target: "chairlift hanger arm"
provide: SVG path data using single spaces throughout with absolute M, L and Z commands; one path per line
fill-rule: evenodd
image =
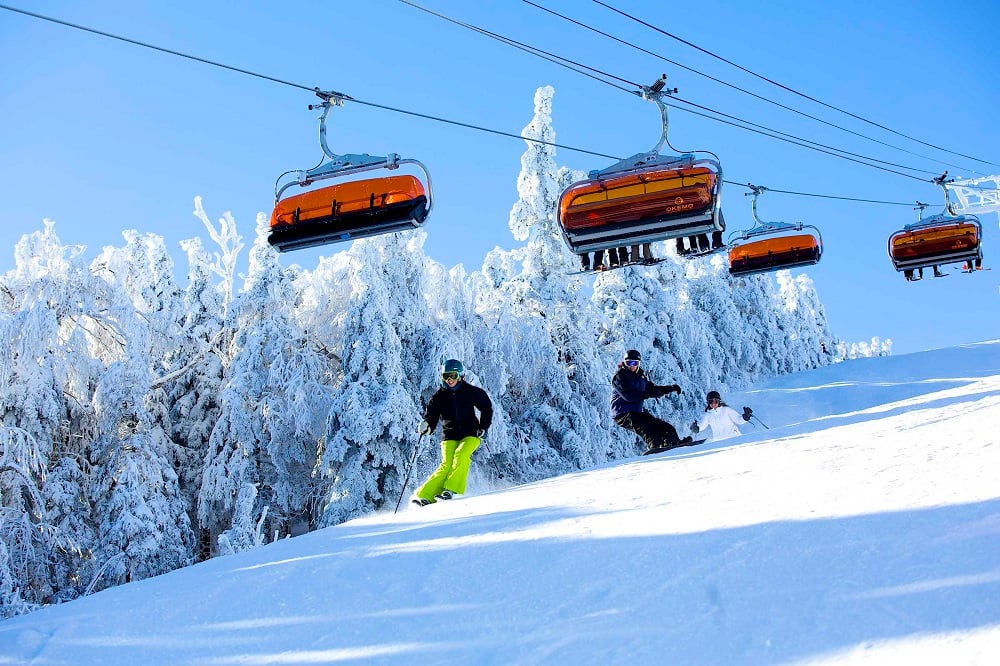
M 354 101 L 351 96 L 335 91 L 324 91 L 314 87 L 313 92 L 322 100 L 320 104 L 309 104 L 309 110 L 323 109 L 319 119 L 319 140 L 324 156 L 318 165 L 310 169 L 285 172 L 275 182 L 275 203 L 279 201 L 283 193 L 290 187 L 294 185 L 305 187 L 316 181 L 347 176 L 383 168 L 392 171 L 404 164 L 413 164 L 422 172 L 426 183 L 426 215 L 429 215 L 434 203 L 430 172 L 421 161 L 413 159 L 401 159 L 397 153 L 391 153 L 384 157 L 365 154 L 339 154 L 330 149 L 327 139 L 327 120 L 331 109 L 336 106 L 344 106 L 345 101 Z M 281 180 L 291 173 L 295 173 L 295 179 L 282 185 Z
M 668 138 L 669 128 L 668 107 L 663 100 L 664 97 L 678 92 L 678 88 L 667 88 L 665 84 L 668 75 L 664 74 L 649 86 L 642 86 L 635 94 L 645 100 L 654 102 L 660 110 L 661 124 L 661 133 L 658 141 L 651 150 L 635 154 L 601 170 L 595 170 L 589 173 L 590 179 L 653 165 L 686 162 L 693 162 L 695 158 L 694 152 L 687 152 L 676 155 L 661 155 L 660 152 L 665 145 L 671 148 Z M 721 166 L 715 158 L 715 163 L 721 180 Z
M 737 231 L 730 235 L 730 244 L 735 240 L 745 240 L 751 237 L 770 234 L 781 231 L 791 230 L 800 231 L 806 226 L 815 229 L 818 235 L 820 231 L 811 225 L 804 225 L 800 222 L 794 223 L 775 221 L 763 221 L 759 216 L 757 210 L 757 200 L 768 188 L 750 183 L 746 185 L 751 191 L 744 193 L 744 196 L 752 196 L 752 214 L 755 224 L 750 229 Z
M 320 117 L 319 128 L 319 139 L 321 147 L 325 155 L 332 160 L 337 160 L 339 156 L 331 151 L 327 143 L 327 136 L 326 125 L 328 114 L 333 106 L 344 106 L 345 100 L 351 99 L 350 97 L 334 91 L 326 92 L 316 88 L 315 93 L 323 102 L 316 105 L 311 104 L 307 107 L 311 110 L 322 108 L 323 111 Z
M 663 97 L 677 93 L 679 89 L 666 87 L 667 74 L 663 74 L 649 86 L 642 86 L 641 90 L 638 94 L 646 101 L 652 101 L 657 104 L 661 115 L 661 135 L 659 140 L 653 149 L 649 153 L 658 155 L 663 146 L 667 144 L 669 123 L 668 112 L 668 107 L 663 101 Z
M 957 215 L 953 204 L 950 197 L 950 191 L 948 187 L 948 184 L 954 181 L 954 178 L 948 179 L 948 171 L 945 171 L 942 175 L 934 178 L 933 183 L 941 187 L 945 195 L 945 212 L 950 215 L 954 216 Z

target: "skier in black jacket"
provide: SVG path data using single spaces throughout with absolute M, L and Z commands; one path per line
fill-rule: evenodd
M 672 393 L 681 394 L 681 389 L 678 385 L 658 386 L 647 379 L 641 367 L 641 354 L 635 349 L 626 351 L 624 360 L 618 364 L 618 369 L 612 380 L 611 414 L 616 424 L 637 434 L 646 442 L 647 449 L 668 448 L 690 444 L 692 440 L 689 436 L 681 440 L 672 425 L 656 417 L 643 409 L 643 401 L 647 398 L 659 398 Z
M 491 424 L 493 412 L 491 400 L 485 390 L 463 381 L 464 367 L 460 360 L 450 359 L 442 365 L 442 386 L 432 397 L 427 406 L 420 431 L 423 435 L 433 431 L 441 420 L 444 439 L 441 444 L 442 460 L 440 465 L 417 491 L 412 502 L 423 507 L 438 500 L 452 499 L 454 495 L 464 493 L 472 454 L 477 449 Z M 479 418 L 475 413 L 476 408 L 479 412 Z

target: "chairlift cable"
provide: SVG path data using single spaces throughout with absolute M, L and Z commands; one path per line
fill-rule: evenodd
M 521 0 L 523 2 L 574 24 L 671 64 L 675 66 L 755 98 L 791 112 L 853 135 L 908 154 L 953 168 L 978 173 L 976 170 L 967 168 L 914 152 L 849 129 L 768 98 L 690 67 L 603 31 L 536 3 L 531 0 Z
M 136 40 L 37 13 L 6 5 L 0 3 L 0 8 L 9 11 L 72 28 L 109 38 L 199 62 L 297 88 L 313 92 L 314 88 L 225 64 Z
M 749 125 L 750 127 L 742 127 L 749 130 L 752 126 L 776 134 L 775 138 L 786 137 L 797 140 L 791 142 L 804 147 L 811 148 L 818 150 L 817 146 L 827 150 L 820 150 L 822 152 L 846 159 L 851 159 L 843 156 L 848 155 L 869 161 L 927 174 L 938 174 L 935 172 L 877 159 L 824 144 L 816 142 L 783 132 L 715 110 L 676 96 L 672 96 L 672 99 L 709 112 Z M 889 172 L 916 178 L 909 174 L 905 174 L 889 169 L 883 169 Z M 850 160 L 863 164 L 877 168 L 882 168 L 874 164 L 870 164 L 856 160 Z M 680 107 L 675 107 L 681 110 L 693 113 L 691 110 Z M 720 119 L 705 115 L 707 117 L 722 122 Z M 740 127 L 740 125 L 734 125 Z
M 81 25 L 2 4 L 0 8 L 9 11 L 109 38 L 232 71 L 315 93 L 319 91 L 317 87 L 312 87 L 200 57 Z M 484 127 L 371 102 L 335 92 L 334 95 L 349 101 L 364 105 L 484 132 L 596 156 L 616 160 L 620 157 L 533 138 L 527 138 L 517 134 Z
M 938 173 L 884 161 L 816 143 L 807 139 L 788 134 L 676 97 L 671 97 L 677 101 L 747 124 L 742 125 L 692 111 L 683 107 L 674 107 L 681 110 L 773 138 L 785 140 L 796 145 L 814 150 L 860 164 L 918 180 L 925 180 L 912 175 L 891 169 L 883 168 L 871 162 L 878 162 L 913 171 L 934 174 Z M 576 62 L 564 57 L 545 52 L 533 47 L 527 47 L 520 42 L 467 23 L 454 19 L 423 7 L 410 0 L 398 0 L 402 3 L 479 33 L 538 56 L 556 64 L 604 83 L 633 95 L 640 95 L 638 91 L 626 89 L 569 65 L 568 63 L 595 71 L 601 71 Z M 606 76 L 612 77 L 620 81 L 630 82 L 626 79 L 601 72 Z M 855 155 L 863 160 L 854 159 L 844 155 Z M 754 126 L 767 131 L 759 131 L 745 125 Z M 796 140 L 787 139 L 775 135 L 783 135 Z M 643 87 L 635 84 L 638 89 Z M 547 57 L 538 54 L 545 53 Z
M 166 48 L 44 15 L 1 4 L 0 9 L 6 10 L 53 23 L 172 55 L 304 90 L 315 94 L 318 89 L 293 82 Z M 336 93 L 345 99 L 359 104 L 493 134 L 615 160 L 620 160 L 620 157 L 542 140 L 522 137 L 518 134 L 498 130 L 380 104 Z M 908 203 L 880 201 L 828 195 L 769 189 L 769 191 L 806 196 L 872 203 L 899 205 L 913 205 Z M 690 113 L 708 116 L 694 111 L 677 107 Z M 718 120 L 738 127 L 735 123 Z M 875 166 L 862 162 L 858 162 L 868 166 Z M 745 187 L 743 183 L 733 183 Z M 751 128 L 743 128 L 757 132 Z
M 402 3 L 464 28 L 468 29 L 554 63 L 567 68 L 628 93 L 634 93 L 634 91 L 611 82 L 600 78 L 596 74 L 616 80 L 638 89 L 642 86 L 635 82 L 580 63 L 485 29 L 453 18 L 422 6 L 410 0 L 398 0 Z
M 744 72 L 794 94 L 841 113 L 845 114 L 863 122 L 923 145 L 962 157 L 993 166 L 1000 166 L 999 164 L 947 149 L 921 140 L 827 103 L 752 71 L 736 63 L 640 19 L 612 6 L 601 0 L 592 0 L 593 2 L 662 34 L 710 56 L 722 61 Z
M 768 187 L 767 192 L 779 193 L 790 195 L 829 199 L 856 202 L 889 205 L 906 206 L 910 207 L 914 206 L 914 202 L 900 202 L 860 198 L 794 191 L 775 189 Z M 752 186 L 747 184 L 728 180 L 722 180 L 726 184 L 737 186 L 753 190 Z
M 256 72 L 222 63 L 133 39 L 70 22 L 6 5 L 0 3 L 0 9 L 4 9 L 61 25 L 158 51 L 236 72 L 312 92 L 316 92 L 316 88 L 307 86 Z M 494 134 L 523 140 L 591 155 L 618 160 L 618 157 L 561 144 L 549 142 L 538 139 L 525 138 L 520 135 L 429 115 L 380 104 L 342 95 L 346 99 L 360 104 L 404 114 Z M 774 138 L 781 138 L 769 134 L 692 111 L 681 107 L 676 107 L 682 110 L 709 118 L 714 120 L 759 133 Z M 913 178 L 913 176 L 856 160 L 823 150 L 814 149 L 864 165 L 882 169 L 889 172 Z M 494 34 L 459 22 L 455 22 L 464 26 L 492 36 Z M 607 81 L 601 81 L 633 95 L 635 91 L 630 91 Z M 418 9 L 424 9 L 407 0 L 399 0 Z M 791 140 L 790 142 L 805 147 L 812 147 Z M 581 73 L 596 78 L 589 74 L 573 69 Z M 902 167 L 916 171 L 920 170 L 907 167 Z M 555 62 L 563 66 L 569 67 L 563 63 Z M 682 100 L 689 104 L 693 103 Z
M 512 133 L 439 117 L 389 106 L 354 98 L 350 100 L 359 104 L 403 114 L 435 121 L 502 136 L 573 151 L 585 154 L 617 160 L 622 158 L 611 155 L 538 139 L 524 137 L 519 134 Z
M 923 182 L 933 183 L 933 179 L 926 179 L 884 167 L 857 159 L 835 152 L 804 143 L 788 138 L 743 125 L 738 124 L 734 122 L 682 107 L 673 107 L 683 111 L 707 118 L 745 130 L 790 143 L 859 164 Z M 913 170 L 919 170 L 909 167 L 903 167 Z M 866 157 L 865 159 L 874 160 Z

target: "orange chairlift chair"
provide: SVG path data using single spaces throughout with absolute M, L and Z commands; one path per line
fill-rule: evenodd
M 819 263 L 822 253 L 822 237 L 817 227 L 800 223 L 764 222 L 758 217 L 756 204 L 758 198 L 767 188 L 747 184 L 752 190 L 752 213 L 756 224 L 750 229 L 736 233 L 730 238 L 729 261 L 729 271 L 732 277 L 811 265 Z M 814 232 L 804 231 L 808 228 Z
M 923 218 L 923 212 L 929 205 L 917 202 L 918 221 L 892 234 L 888 240 L 888 253 L 896 272 L 903 272 L 908 282 L 922 279 L 923 267 L 933 267 L 935 276 L 941 276 L 939 269 L 940 265 L 963 262 L 965 271 L 971 272 L 982 267 L 982 228 L 979 219 L 975 215 L 956 214 L 949 195 L 945 173 L 933 181 L 943 188 L 945 193 L 945 210 L 939 214 Z
M 425 166 L 417 160 L 400 158 L 396 153 L 382 157 L 352 154 L 336 155 L 329 149 L 326 138 L 326 119 L 332 106 L 342 106 L 347 96 L 317 90 L 316 94 L 324 101 L 318 105 L 310 105 L 309 109 L 322 108 L 319 131 L 320 142 L 325 158 L 317 167 L 303 171 L 289 171 L 279 177 L 275 186 L 275 208 L 271 214 L 268 242 L 282 252 L 416 228 L 422 225 L 430 213 L 432 204 L 430 175 Z M 381 169 L 395 170 L 404 164 L 413 164 L 423 173 L 424 181 L 414 175 L 404 174 L 343 181 L 345 177 Z M 296 185 L 305 188 L 315 183 L 338 178 L 339 182 L 282 198 L 288 189 Z M 295 174 L 295 179 L 283 183 L 290 174 Z
M 640 96 L 657 104 L 661 112 L 662 128 L 660 140 L 651 151 L 634 155 L 602 170 L 590 172 L 587 179 L 570 184 L 559 196 L 558 219 L 566 245 L 576 254 L 724 230 L 721 212 L 720 190 L 723 170 L 717 159 L 696 159 L 693 153 L 670 156 L 659 155 L 659 151 L 667 141 L 668 125 L 667 108 L 661 97 L 677 91 L 664 88 L 666 75 L 649 86 L 643 86 Z

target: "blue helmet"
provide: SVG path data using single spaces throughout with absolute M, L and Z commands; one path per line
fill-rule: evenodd
M 453 373 L 460 380 L 464 372 L 464 367 L 461 361 L 454 359 L 449 359 L 444 362 L 441 368 L 442 379 L 441 383 L 441 387 L 455 391 L 458 387 L 461 381 L 456 381 L 451 387 L 444 379 L 446 377 L 453 380 Z
M 460 376 L 464 374 L 464 367 L 461 361 L 454 359 L 449 359 L 444 362 L 441 369 L 441 373 L 455 372 L 459 374 Z

